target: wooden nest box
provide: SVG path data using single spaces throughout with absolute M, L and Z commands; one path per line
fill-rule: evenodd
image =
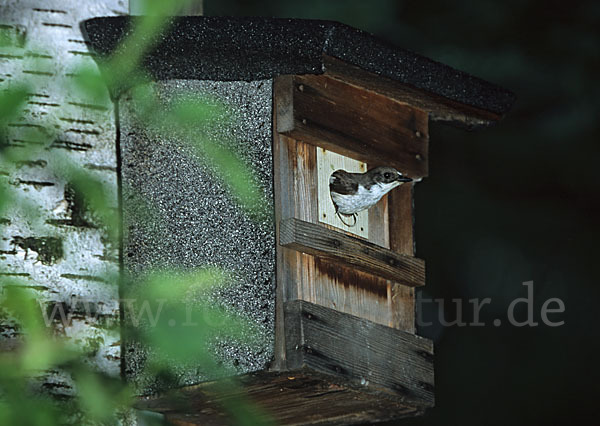
M 276 288 L 271 362 L 267 368 L 242 372 L 240 379 L 253 402 L 267 410 L 279 424 L 342 424 L 374 422 L 418 414 L 434 404 L 433 342 L 415 335 L 415 288 L 425 284 L 425 261 L 414 257 L 413 212 L 413 182 L 397 187 L 373 207 L 358 215 L 355 227 L 344 225 L 336 214 L 329 193 L 329 177 L 334 170 L 363 171 L 376 166 L 392 166 L 417 182 L 428 175 L 429 121 L 441 121 L 469 128 L 484 127 L 499 121 L 515 100 L 510 92 L 439 63 L 385 43 L 368 34 L 335 22 L 256 18 L 187 17 L 175 20 L 154 51 L 145 56 L 145 65 L 157 81 L 188 80 L 223 82 L 267 81 L 271 85 L 272 107 L 268 112 L 271 130 L 268 147 L 271 157 L 275 224 L 274 241 Z M 213 394 L 214 383 L 209 381 L 179 392 L 193 401 L 182 408 L 161 396 L 145 400 L 144 408 L 163 412 L 175 424 L 219 424 L 219 402 L 228 396 Z M 85 23 L 93 48 L 100 54 L 110 54 L 128 30 L 128 18 L 97 18 Z

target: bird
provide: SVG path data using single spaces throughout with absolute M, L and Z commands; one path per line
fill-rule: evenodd
M 329 178 L 329 186 L 331 198 L 335 207 L 336 213 L 340 219 L 346 226 L 351 227 L 356 225 L 356 214 L 375 205 L 384 195 L 394 188 L 406 182 L 410 182 L 414 179 L 405 176 L 393 167 L 388 167 L 380 166 L 371 169 L 364 173 L 351 173 L 341 169 L 334 171 Z M 342 216 L 353 217 L 355 222 L 351 225 L 346 222 Z

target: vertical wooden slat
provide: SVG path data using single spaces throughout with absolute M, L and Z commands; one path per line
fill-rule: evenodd
M 389 227 L 381 224 L 386 224 L 388 220 L 388 197 L 384 196 L 377 204 L 368 210 L 369 216 L 369 241 L 386 248 L 390 248 L 389 233 Z
M 274 80 L 273 85 L 273 151 L 275 222 L 276 228 L 276 241 L 279 241 L 279 226 L 281 219 L 293 216 L 293 206 L 290 194 L 291 178 L 291 169 L 289 163 L 288 145 L 284 137 L 279 134 L 278 129 L 285 114 L 281 109 L 286 107 L 286 82 L 292 78 L 288 76 L 283 76 Z M 285 334 L 285 322 L 283 308 L 284 301 L 297 299 L 297 289 L 294 276 L 297 254 L 290 250 L 277 246 L 276 255 L 276 312 L 274 361 L 270 368 L 277 370 L 286 369 Z
M 414 256 L 413 207 L 413 185 L 403 185 L 390 193 L 388 197 L 389 206 L 389 225 L 390 249 L 402 254 Z M 397 283 L 390 282 L 392 318 L 392 327 L 415 334 L 415 288 L 404 286 Z

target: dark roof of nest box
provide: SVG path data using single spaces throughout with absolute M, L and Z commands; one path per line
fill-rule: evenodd
M 174 17 L 168 31 L 163 34 L 155 47 L 144 59 L 144 67 L 157 79 L 189 79 L 225 81 L 266 79 L 286 74 L 330 74 L 344 76 L 344 80 L 427 110 L 433 120 L 446 121 L 469 127 L 487 125 L 498 121 L 511 107 L 515 99 L 514 94 L 498 86 L 420 55 L 390 44 L 368 33 L 337 22 L 298 19 L 211 17 Z M 132 31 L 131 17 L 102 17 L 85 21 L 84 26 L 94 51 L 101 56 L 109 55 L 123 38 Z

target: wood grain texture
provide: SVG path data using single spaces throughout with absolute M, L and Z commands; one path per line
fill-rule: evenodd
M 413 193 L 414 187 L 411 185 L 403 185 L 390 193 L 388 199 L 390 213 L 388 217 L 390 240 L 390 249 L 399 253 L 414 257 L 414 231 Z M 415 294 L 415 288 L 401 285 L 397 283 L 390 283 L 391 303 L 391 308 L 393 317 L 392 322 L 400 329 L 412 333 L 416 333 L 415 318 L 416 313 Z
M 333 57 L 325 55 L 324 62 L 326 70 L 325 75 L 341 81 L 379 93 L 393 99 L 424 111 L 435 121 L 462 123 L 467 127 L 487 126 L 500 120 L 502 116 L 491 112 L 459 103 L 392 80 L 364 70 Z
M 294 125 L 293 118 L 293 76 L 289 75 L 283 75 L 274 79 L 274 113 L 277 118 L 275 128 L 277 132 L 284 133 L 292 130 Z
M 278 291 L 285 301 L 301 299 L 402 330 L 414 332 L 414 291 L 409 287 L 359 271 L 352 267 L 340 266 L 339 262 L 333 262 L 277 245 L 277 273 Z M 315 224 L 319 222 L 316 199 L 317 173 L 310 169 L 316 149 L 313 145 L 284 135 L 294 127 L 294 81 L 294 76 L 280 76 L 274 80 L 274 133 L 275 195 L 277 240 L 279 240 L 279 223 L 281 219 L 295 217 Z M 369 241 L 385 248 L 390 248 L 390 205 L 387 195 L 369 211 Z M 413 241 L 411 224 L 409 235 L 399 228 L 394 228 L 394 240 L 412 248 Z M 418 115 L 420 119 L 411 122 L 423 140 L 428 141 L 427 116 Z M 379 159 L 368 166 L 388 165 L 387 159 Z M 412 214 L 412 199 L 401 199 L 409 204 L 409 214 Z M 404 185 L 391 193 L 403 190 Z
M 366 388 L 383 390 L 424 406 L 432 406 L 434 401 L 433 387 L 434 383 L 432 342 L 414 335 L 320 306 L 302 301 L 285 302 L 284 309 L 286 318 L 300 318 L 300 320 L 286 324 L 286 349 L 289 359 L 293 359 L 296 364 L 290 364 L 289 368 L 299 368 L 304 366 L 319 372 L 333 375 L 351 383 L 361 384 Z
M 311 255 L 277 245 L 277 290 L 284 301 L 300 299 L 337 309 L 381 324 L 390 325 L 393 314 L 390 310 L 388 295 L 380 290 L 386 285 L 379 282 L 383 279 L 353 269 L 327 264 Z M 317 202 L 317 176 L 312 158 L 316 158 L 316 147 L 274 132 L 274 143 L 276 232 L 278 241 L 280 218 L 297 217 L 312 223 L 318 223 Z M 377 209 L 369 212 L 369 234 L 378 245 L 384 243 L 384 209 Z M 274 129 L 279 128 L 279 113 L 282 109 L 277 107 L 279 94 L 286 91 L 285 79 L 277 78 L 274 84 L 275 98 L 275 112 Z M 277 350 L 281 355 L 280 344 L 283 337 L 276 337 Z M 277 319 L 277 327 L 282 326 Z
M 250 401 L 253 414 L 263 417 L 264 413 L 278 425 L 339 425 L 362 424 L 416 416 L 423 412 L 423 407 L 417 404 L 412 404 L 382 392 L 371 392 L 363 386 L 354 386 L 335 377 L 306 369 L 279 373 L 275 372 L 260 372 L 238 377 L 239 387 L 224 387 L 220 382 L 209 382 L 177 390 L 173 393 L 142 399 L 136 404 L 136 408 L 163 413 L 170 424 L 183 425 L 219 426 L 234 424 L 233 420 L 223 408 L 224 403 L 234 404 L 239 397 Z
M 387 226 L 388 220 L 388 195 L 386 194 L 381 200 L 368 210 L 369 214 L 369 241 L 382 247 L 389 248 L 389 226 Z
M 294 218 L 281 219 L 279 227 L 279 243 L 283 246 L 316 256 L 323 259 L 353 268 L 412 287 L 424 285 L 425 277 L 425 266 L 422 260 L 409 256 L 401 255 L 389 250 L 366 241 L 331 230 L 324 227 Z
M 427 120 L 427 113 L 379 94 L 324 75 L 305 75 L 293 77 L 293 93 L 289 94 L 289 80 L 287 88 L 286 126 L 280 126 L 279 131 L 284 132 L 292 137 L 368 163 L 382 163 L 395 167 L 410 177 L 422 177 L 427 175 L 428 137 L 420 131 L 423 122 Z M 291 110 L 294 118 L 289 118 Z M 293 126 L 289 127 L 292 119 Z
M 281 113 L 278 105 L 285 96 L 285 87 L 286 75 L 273 81 L 273 118 L 272 122 L 273 130 L 274 197 L 276 238 L 279 234 L 279 223 L 282 217 L 289 217 L 291 204 L 289 193 L 289 185 L 290 171 L 288 161 L 287 144 L 279 138 L 278 124 L 281 120 Z M 286 368 L 283 302 L 289 298 L 294 300 L 297 296 L 297 287 L 289 284 L 293 279 L 290 273 L 290 261 L 286 257 L 284 251 L 277 247 L 276 252 L 276 297 L 274 359 L 269 368 L 278 371 Z M 289 294 L 293 290 L 296 294 Z

